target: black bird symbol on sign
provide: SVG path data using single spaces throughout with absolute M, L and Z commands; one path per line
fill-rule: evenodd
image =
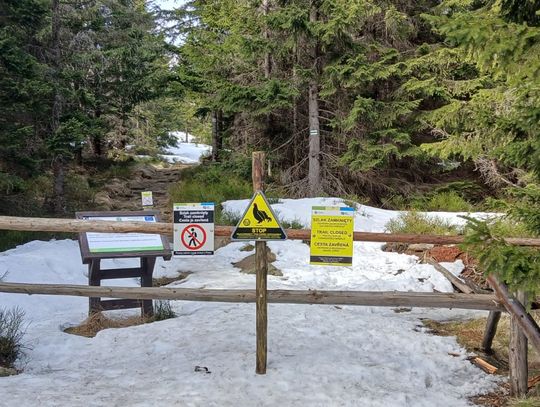
M 257 204 L 254 204 L 253 207 L 253 215 L 256 220 L 257 220 L 258 224 L 259 224 L 264 221 L 268 221 L 271 222 L 272 220 L 273 219 L 269 217 L 265 211 L 261 210 L 258 209 Z

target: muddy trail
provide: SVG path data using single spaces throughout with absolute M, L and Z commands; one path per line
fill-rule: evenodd
M 100 210 L 115 211 L 136 211 L 142 209 L 141 192 L 146 191 L 152 191 L 154 204 L 154 208 L 160 211 L 162 216 L 162 220 L 166 222 L 172 221 L 172 204 L 170 200 L 168 192 L 169 188 L 181 179 L 182 170 L 194 166 L 189 164 L 182 164 L 178 163 L 165 167 L 149 164 L 139 164 L 132 168 L 129 178 L 113 178 L 107 184 L 95 197 L 95 203 L 98 205 Z

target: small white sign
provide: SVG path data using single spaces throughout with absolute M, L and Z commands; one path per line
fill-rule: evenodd
M 173 207 L 174 234 L 173 247 L 173 256 L 208 255 L 214 255 L 214 203 L 204 203 L 175 203 Z
M 144 207 L 149 207 L 153 206 L 153 198 L 152 191 L 143 191 L 142 193 L 141 191 L 142 205 Z

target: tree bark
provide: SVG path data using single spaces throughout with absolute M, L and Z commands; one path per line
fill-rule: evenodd
M 51 45 L 52 57 L 52 64 L 54 72 L 54 96 L 51 121 L 50 136 L 54 137 L 59 128 L 62 111 L 62 96 L 60 90 L 60 68 L 61 64 L 60 41 L 60 7 L 59 0 L 53 0 L 51 6 L 52 17 L 51 20 L 51 35 L 52 41 Z M 53 161 L 53 205 L 55 213 L 62 213 L 65 209 L 65 193 L 64 189 L 65 177 L 65 164 L 63 154 L 55 154 Z
M 320 135 L 319 112 L 318 98 L 319 62 L 319 51 L 320 45 L 318 39 L 315 39 L 312 50 L 312 77 L 309 83 L 308 94 L 309 126 L 309 167 L 308 178 L 309 196 L 314 197 L 321 193 L 320 158 Z M 318 0 L 312 0 L 310 11 L 310 23 L 316 23 L 318 19 Z
M 219 161 L 219 152 L 222 147 L 221 125 L 221 121 L 222 115 L 220 110 L 214 110 L 212 113 L 212 150 L 211 161 L 215 162 Z

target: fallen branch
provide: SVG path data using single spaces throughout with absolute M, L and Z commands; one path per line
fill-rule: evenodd
M 497 372 L 498 368 L 490 364 L 484 360 L 477 356 L 474 356 L 468 359 L 475 365 L 480 368 L 485 372 L 489 374 L 493 374 Z
M 441 265 L 432 258 L 426 256 L 425 262 L 431 265 L 438 271 L 442 274 L 451 282 L 453 286 L 461 292 L 467 294 L 472 294 L 476 292 L 464 282 L 454 275 L 448 270 Z
M 497 294 L 501 302 L 509 313 L 514 316 L 517 322 L 532 345 L 540 352 L 540 328 L 536 322 L 525 309 L 524 305 L 520 302 L 510 293 L 506 284 L 499 282 L 495 276 L 491 275 L 486 279 Z

